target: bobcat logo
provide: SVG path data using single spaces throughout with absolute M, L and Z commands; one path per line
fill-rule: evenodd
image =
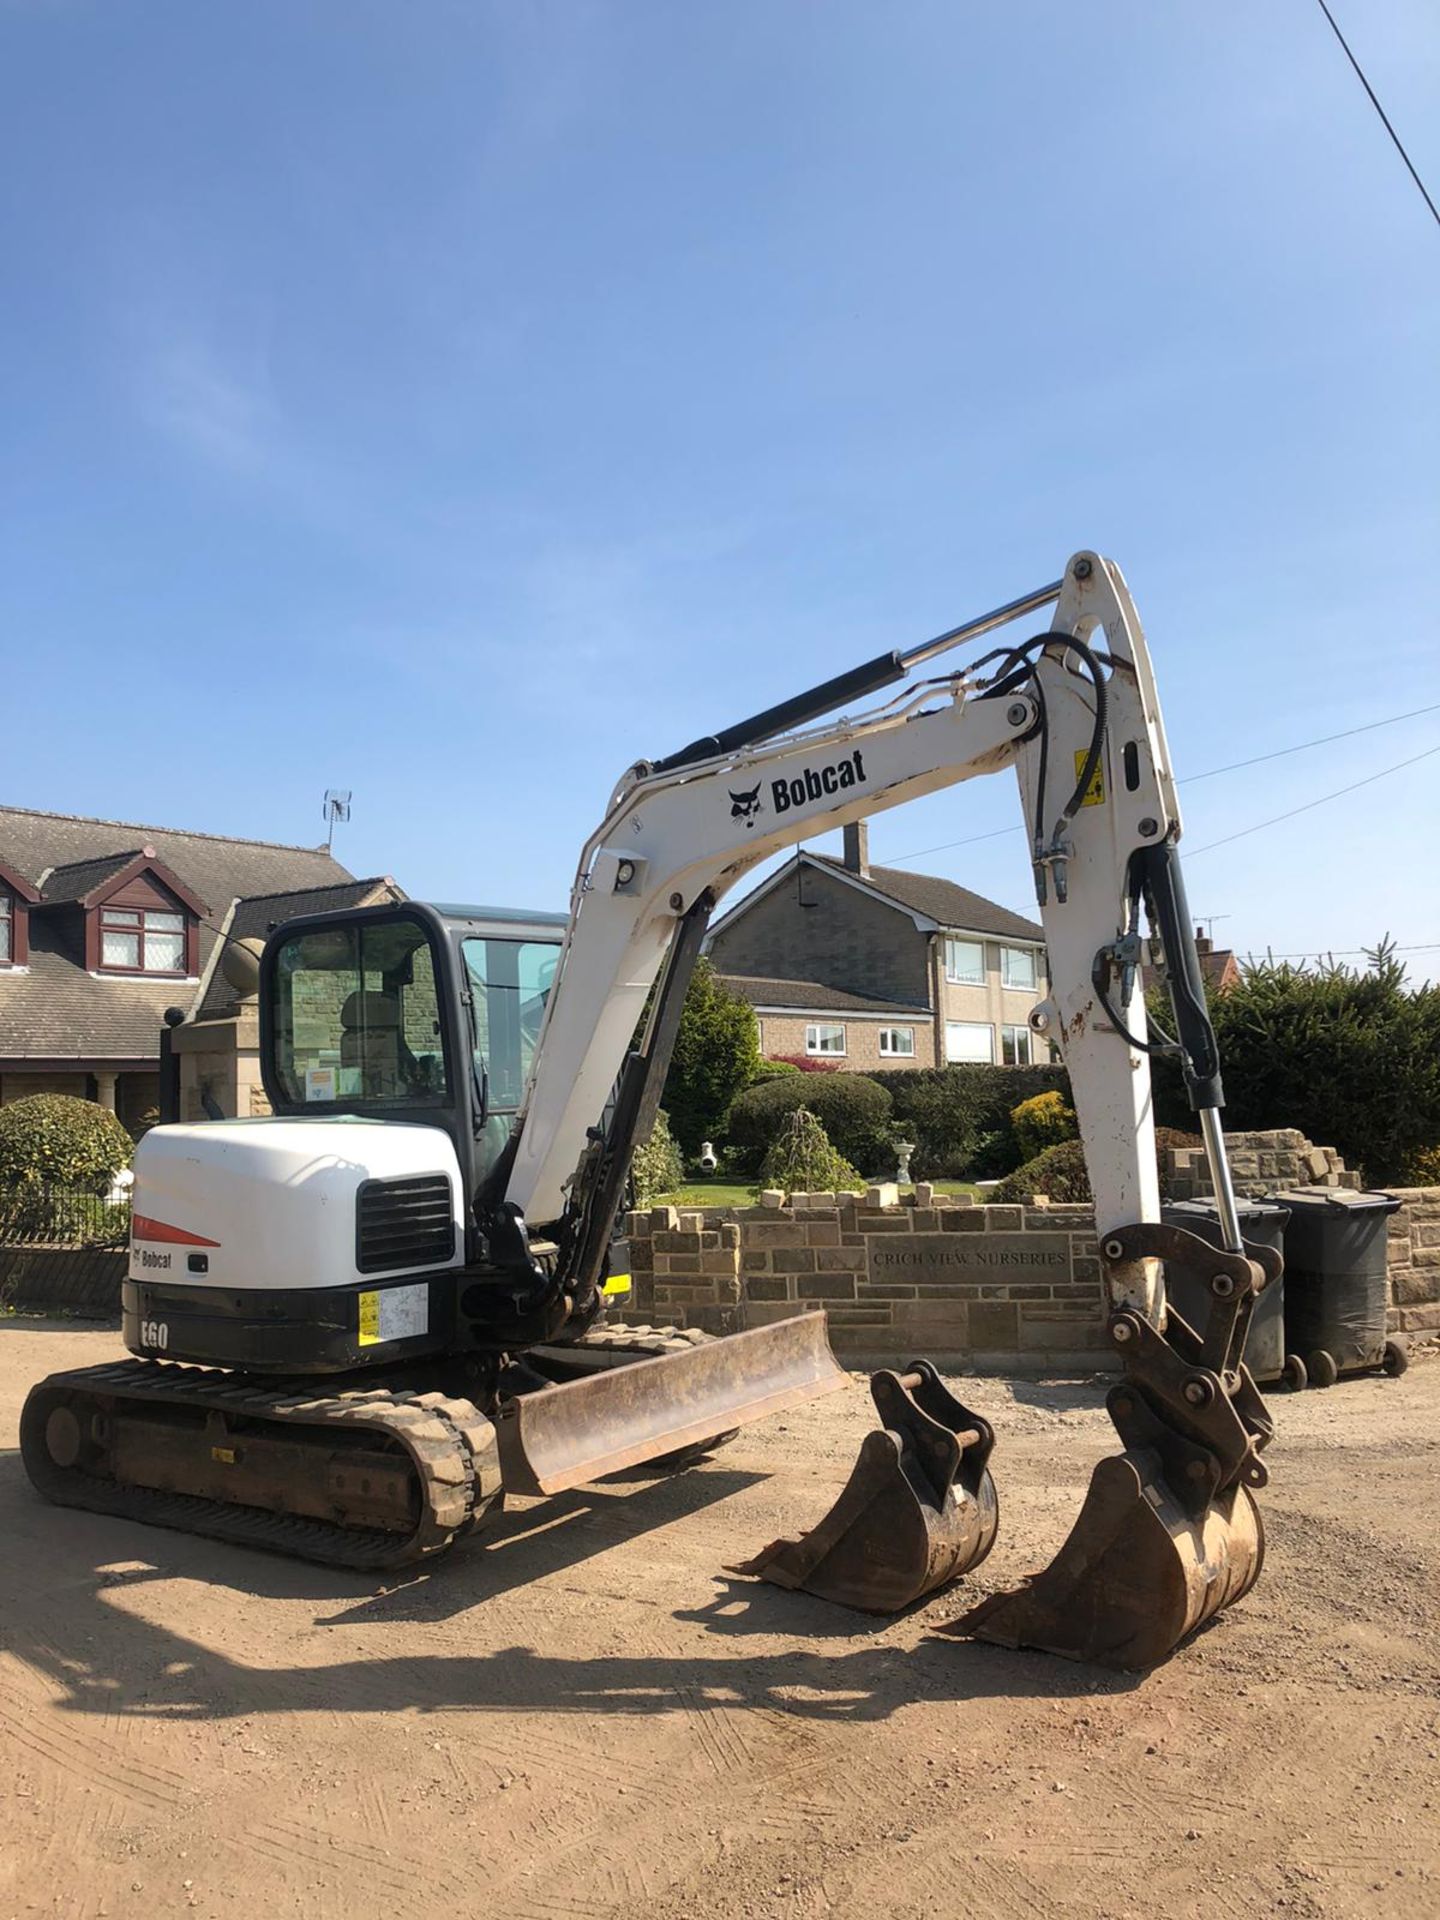
M 730 789 L 730 797 L 732 801 L 731 819 L 744 819 L 747 828 L 753 826 L 755 817 L 762 809 L 760 798 L 760 782 L 756 787 L 746 792 L 737 793 Z

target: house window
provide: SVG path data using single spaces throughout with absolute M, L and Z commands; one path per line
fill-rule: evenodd
M 12 922 L 12 906 L 11 895 L 0 890 L 0 965 L 10 965 L 13 951 Z
M 101 941 L 100 964 L 102 969 L 155 974 L 184 972 L 185 920 L 181 913 L 102 906 L 99 911 Z
M 994 1027 L 989 1024 L 946 1021 L 946 1059 L 952 1063 L 994 1063 Z
M 1036 958 L 1034 950 L 1004 947 L 1001 951 L 1003 985 L 1007 988 L 1034 990 L 1036 986 Z
M 1002 1029 L 1002 1058 L 1005 1065 L 1026 1066 L 1032 1064 L 1031 1039 L 1030 1029 L 1024 1025 L 1004 1025 Z
M 983 943 L 947 937 L 945 943 L 946 978 L 950 983 L 984 985 L 986 981 Z
M 805 1044 L 806 1053 L 816 1055 L 846 1055 L 846 1031 L 843 1024 L 807 1024 Z
M 882 1057 L 913 1057 L 915 1052 L 914 1029 L 910 1027 L 882 1027 L 879 1031 L 879 1052 Z

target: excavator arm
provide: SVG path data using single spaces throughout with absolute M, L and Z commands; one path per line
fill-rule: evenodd
M 1046 1573 L 968 1614 L 955 1630 L 1123 1665 L 1148 1665 L 1254 1582 L 1263 1550 L 1251 1489 L 1262 1484 L 1270 1421 L 1241 1358 L 1252 1303 L 1277 1270 L 1241 1240 L 1219 1117 L 1223 1095 L 1177 857 L 1181 821 L 1156 688 L 1140 622 L 1118 567 L 1082 551 L 1056 583 L 906 653 L 892 653 L 661 761 L 631 768 L 581 855 L 558 973 L 512 1150 L 500 1170 L 506 1210 L 558 1232 L 562 1281 L 580 1325 L 588 1316 L 633 1145 L 653 1120 L 688 977 L 714 905 L 748 870 L 801 840 L 1008 766 L 1018 779 L 1052 983 L 1030 1024 L 1066 1061 L 1090 1178 L 1114 1345 L 1124 1373 L 1108 1404 L 1126 1450 L 1100 1467 L 1072 1536 Z M 990 1430 L 923 1366 L 873 1383 L 884 1422 L 832 1515 L 801 1542 L 776 1542 L 744 1569 L 860 1606 L 901 1604 L 975 1564 L 995 1537 Z M 1201 1126 L 1220 1210 L 1222 1251 L 1160 1223 L 1149 1057 L 1176 1052 Z M 1166 1306 L 1165 1259 L 1204 1264 L 1213 1300 L 1205 1327 L 1191 1328 Z M 1174 1034 L 1150 1035 L 1141 988 L 1142 913 L 1172 1002 Z M 934 664 L 1000 627 L 1053 604 L 1052 625 L 935 673 Z M 825 720 L 838 704 L 900 682 L 900 690 L 861 714 Z M 909 1514 L 908 1573 L 896 1576 L 897 1514 Z M 639 1048 L 629 1048 L 649 1001 L 651 1013 Z

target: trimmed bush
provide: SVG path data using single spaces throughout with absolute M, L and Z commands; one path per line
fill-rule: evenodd
M 801 1070 L 788 1060 L 778 1059 L 762 1059 L 752 1075 L 751 1085 L 779 1078 L 795 1077 Z
M 116 1115 L 95 1103 L 62 1094 L 35 1094 L 0 1108 L 0 1183 L 14 1186 L 43 1183 L 104 1195 L 117 1172 L 131 1163 L 134 1143 Z
M 997 1203 L 1013 1204 L 1027 1202 L 1033 1194 L 1044 1194 L 1057 1203 L 1090 1203 L 1093 1195 L 1081 1141 L 1075 1138 L 1049 1147 L 999 1183 L 989 1197 Z M 1170 1197 L 1165 1155 L 1172 1149 L 1199 1147 L 1200 1137 L 1162 1126 L 1154 1129 L 1161 1197 Z
M 806 1073 L 832 1073 L 844 1070 L 838 1061 L 825 1059 L 809 1055 L 791 1055 L 789 1056 L 777 1056 L 777 1063 L 791 1067 L 797 1072 Z
M 681 1151 L 670 1130 L 667 1114 L 663 1110 L 658 1113 L 650 1138 L 634 1150 L 631 1167 L 631 1178 L 637 1207 L 649 1206 L 661 1195 L 674 1192 L 684 1184 L 684 1169 Z
M 888 1070 L 872 1076 L 893 1098 L 895 1123 L 918 1146 L 912 1164 L 917 1179 L 993 1177 L 1018 1166 L 1022 1157 L 1015 1139 L 1010 1114 L 1016 1103 L 1055 1090 L 1069 1103 L 1069 1079 L 1061 1066 L 1011 1067 L 969 1063 L 934 1069 Z
M 762 1161 L 760 1187 L 778 1188 L 786 1192 L 822 1192 L 856 1187 L 864 1184 L 858 1172 L 831 1144 L 822 1123 L 803 1105 L 786 1116 Z
M 796 1075 L 751 1086 L 734 1101 L 728 1123 L 728 1140 L 737 1162 L 748 1171 L 756 1171 L 786 1119 L 803 1105 L 819 1120 L 827 1135 L 844 1158 L 864 1170 L 893 1166 L 891 1099 L 885 1089 L 866 1076 L 836 1073 L 820 1075 Z
M 1077 1137 L 1077 1116 L 1056 1088 L 1021 1102 L 1012 1110 L 1010 1117 L 1015 1142 L 1023 1163 L 1032 1160 L 1049 1147 Z
M 697 1155 L 704 1140 L 718 1138 L 733 1098 L 752 1081 L 760 1063 L 757 1020 L 749 1002 L 725 988 L 708 959 L 701 958 L 696 964 L 683 1007 L 663 1098 L 673 1132 L 686 1154 Z

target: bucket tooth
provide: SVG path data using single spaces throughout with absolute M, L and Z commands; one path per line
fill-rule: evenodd
M 991 1427 L 952 1397 L 928 1362 L 921 1361 L 904 1375 L 886 1370 L 873 1375 L 870 1387 L 883 1427 L 867 1435 L 850 1478 L 829 1513 L 801 1538 L 775 1540 L 750 1560 L 729 1569 L 863 1611 L 888 1613 L 907 1606 L 981 1562 L 993 1544 L 998 1524 L 998 1502 L 987 1464 L 994 1442 Z

